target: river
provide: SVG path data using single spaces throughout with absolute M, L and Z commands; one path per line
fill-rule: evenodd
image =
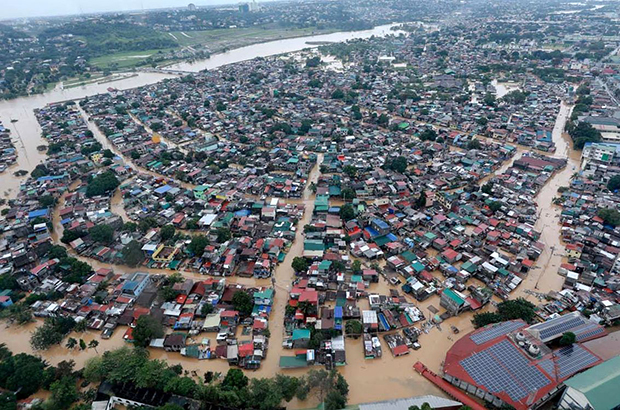
M 472 330 L 472 312 L 448 320 L 442 326 L 443 330 L 434 328 L 420 337 L 421 349 L 399 358 L 392 357 L 386 344 L 382 342 L 384 354 L 380 360 L 365 360 L 361 340 L 347 340 L 347 366 L 338 368 L 350 384 L 349 402 L 358 403 L 427 394 L 443 395 L 437 388 L 410 368 L 418 360 L 422 360 L 432 371 L 439 372 L 446 352 L 457 338 L 448 330 L 453 324 L 464 333 Z M 0 102 L 0 118 L 13 130 L 19 155 L 18 164 L 12 168 L 30 170 L 45 159 L 45 154 L 36 150 L 37 146 L 46 144 L 32 110 L 53 102 L 78 99 L 106 91 L 109 86 L 126 89 L 153 83 L 175 75 L 159 73 L 139 73 L 137 76 L 117 81 L 112 84 L 94 84 L 68 89 L 57 88 L 44 94 Z M 538 262 L 545 265 L 533 271 L 516 292 L 519 296 L 527 289 L 537 288 L 543 291 L 560 289 L 563 278 L 556 274 L 561 259 L 560 227 L 557 221 L 558 208 L 551 204 L 559 186 L 567 185 L 578 158 L 562 131 L 571 108 L 563 104 L 552 135 L 557 148 L 554 156 L 569 158 L 569 164 L 542 189 L 537 198 L 541 212 L 536 228 L 543 232 L 541 239 L 548 245 Z M 292 259 L 303 252 L 302 226 L 310 222 L 314 205 L 314 196 L 308 188 L 310 182 L 316 182 L 323 156 L 319 154 L 317 164 L 310 173 L 303 199 L 299 200 L 306 208 L 295 239 L 285 259 L 274 271 L 276 292 L 270 321 L 271 339 L 268 354 L 260 369 L 249 375 L 269 378 L 279 371 L 278 363 L 282 350 L 284 309 L 288 299 L 288 292 L 294 274 L 291 265 Z M 398 33 L 390 30 L 388 25 L 365 31 L 314 36 L 269 42 L 219 54 L 200 62 L 174 64 L 169 70 L 195 71 L 210 69 L 256 57 L 273 55 L 300 50 L 309 46 L 308 41 L 337 41 Z M 62 360 L 74 359 L 80 368 L 87 358 L 123 345 L 123 329 L 118 329 L 110 340 L 102 340 L 92 331 L 78 336 L 88 341 L 96 337 L 101 343 L 98 350 L 71 351 L 62 346 L 56 346 L 44 353 L 44 358 L 54 365 Z M 201 361 L 185 358 L 177 354 L 152 349 L 150 356 L 167 360 L 171 364 L 181 363 L 186 370 L 226 372 L 229 368 L 225 360 Z M 28 342 L 30 334 L 36 323 L 23 327 L 12 326 L 0 331 L 0 343 L 4 343 L 15 352 L 33 353 Z M 23 179 L 3 175 L 3 190 L 13 198 Z M 109 267 L 120 273 L 136 270 L 162 274 L 162 270 L 134 269 L 101 263 L 90 259 L 80 258 L 88 261 L 94 268 Z M 272 281 L 233 277 L 226 280 L 256 286 L 268 286 Z M 434 296 L 418 305 L 427 316 L 429 306 L 439 307 L 439 296 Z M 382 277 L 380 284 L 371 285 L 370 291 L 388 295 L 390 287 Z M 291 402 L 289 408 L 305 408 L 317 405 L 310 399 L 303 403 Z M 105 146 L 110 146 L 94 126 L 91 122 L 90 127 Z M 205 276 L 189 272 L 182 272 L 183 276 L 201 279 Z M 116 212 L 121 200 L 117 194 L 111 203 Z M 303 375 L 304 369 L 284 371 L 291 375 Z M 360 308 L 368 309 L 368 301 L 359 301 Z M 17 123 L 10 123 L 10 119 L 18 119 Z M 499 171 L 510 165 L 506 164 Z
M 81 99 L 85 97 L 107 92 L 109 87 L 123 90 L 155 83 L 167 78 L 178 77 L 172 71 L 178 70 L 196 72 L 206 69 L 211 69 L 258 57 L 264 57 L 297 51 L 307 48 L 318 47 L 318 45 L 306 43 L 339 42 L 360 38 L 367 38 L 402 33 L 391 29 L 395 24 L 378 26 L 370 30 L 343 32 L 294 38 L 261 43 L 213 55 L 208 59 L 200 60 L 191 63 L 187 62 L 178 63 L 168 67 L 162 72 L 139 72 L 134 76 L 108 83 L 94 83 L 72 88 L 63 88 L 59 86 L 48 92 L 4 101 L 0 101 L 0 119 L 12 132 L 18 154 L 17 163 L 10 167 L 2 177 L 2 197 L 13 199 L 27 176 L 19 178 L 11 175 L 17 170 L 32 171 L 37 165 L 45 160 L 46 153 L 36 150 L 38 146 L 47 144 L 41 135 L 41 130 L 32 110 L 56 102 Z M 12 119 L 19 120 L 11 124 Z

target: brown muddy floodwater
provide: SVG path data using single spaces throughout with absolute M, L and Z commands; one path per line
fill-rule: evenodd
M 429 394 L 446 395 L 411 368 L 418 359 L 435 372 L 440 372 L 445 353 L 460 336 L 452 333 L 450 328 L 453 324 L 464 334 L 472 330 L 471 312 L 450 319 L 420 336 L 421 349 L 399 358 L 393 358 L 382 337 L 383 358 L 371 360 L 365 359 L 361 340 L 347 339 L 347 365 L 338 369 L 346 378 L 350 386 L 349 403 L 360 403 Z M 15 197 L 24 178 L 13 177 L 12 173 L 20 169 L 30 171 L 45 159 L 45 152 L 37 151 L 37 146 L 46 145 L 32 110 L 55 102 L 80 99 L 90 95 L 106 92 L 108 87 L 123 89 L 134 88 L 175 76 L 171 73 L 140 73 L 136 76 L 106 84 L 95 83 L 69 89 L 57 88 L 47 93 L 0 102 L 0 119 L 12 132 L 18 154 L 18 162 L 0 177 L 0 194 L 4 197 Z M 560 241 L 559 209 L 551 204 L 558 187 L 567 185 L 579 162 L 578 154 L 571 149 L 570 142 L 562 132 L 571 109 L 563 103 L 553 133 L 557 157 L 568 157 L 569 163 L 565 169 L 557 173 L 541 191 L 537 198 L 541 214 L 535 228 L 542 231 L 541 239 L 547 246 L 537 266 L 513 296 L 527 296 L 524 290 L 537 288 L 542 292 L 561 289 L 562 277 L 557 274 L 557 269 L 562 260 L 563 247 Z M 317 164 L 312 170 L 302 199 L 285 201 L 289 203 L 303 203 L 306 208 L 295 239 L 285 259 L 274 271 L 275 297 L 270 322 L 270 348 L 260 369 L 246 373 L 251 377 L 271 377 L 280 372 L 301 377 L 306 369 L 281 370 L 278 365 L 280 356 L 293 354 L 282 349 L 284 312 L 294 272 L 291 267 L 292 258 L 302 255 L 303 247 L 302 227 L 311 221 L 315 197 L 308 188 L 310 182 L 316 182 L 320 172 Z M 41 321 L 22 326 L 0 323 L 0 343 L 4 343 L 15 353 L 22 352 L 39 355 L 52 364 L 65 360 L 74 360 L 80 369 L 88 358 L 125 345 L 123 338 L 124 328 L 119 328 L 109 340 L 100 339 L 98 331 L 70 335 L 87 342 L 96 338 L 100 344 L 97 349 L 69 350 L 62 345 L 43 352 L 32 351 L 29 341 L 31 333 Z M 308 46 L 306 42 L 321 36 L 310 37 L 266 43 L 214 56 L 207 62 L 176 65 L 173 69 L 193 71 L 205 68 L 213 68 L 258 56 L 264 56 L 299 50 Z M 196 371 L 199 377 L 207 371 L 224 373 L 230 368 L 225 360 L 200 361 L 184 358 L 180 354 L 151 349 L 151 358 L 164 359 L 172 365 L 179 363 L 188 371 Z M 140 271 L 156 274 L 166 274 L 170 271 L 141 268 L 136 269 L 103 263 L 78 256 L 95 268 L 110 268 L 119 274 Z M 271 280 L 257 280 L 250 278 L 227 277 L 226 282 L 253 286 L 271 286 Z M 439 296 L 436 295 L 416 305 L 430 318 L 429 306 L 439 307 Z M 125 219 L 127 215 L 122 210 L 122 197 L 116 192 L 111 201 L 111 209 Z M 390 285 L 382 277 L 380 283 L 371 285 L 369 292 L 389 294 Z M 317 406 L 316 397 L 303 402 L 293 401 L 286 406 L 293 409 Z M 103 146 L 116 152 L 109 142 L 92 123 L 87 123 Z M 53 220 L 55 228 L 53 238 L 56 243 L 63 230 L 56 210 Z M 392 34 L 386 25 L 357 37 Z M 191 272 L 181 271 L 184 277 L 202 280 L 205 276 Z M 510 91 L 513 85 L 497 84 L 498 94 Z M 361 309 L 368 309 L 368 300 L 358 302 Z M 502 166 L 497 172 L 502 172 L 512 164 L 513 159 Z M 342 40 L 338 35 L 331 35 L 335 41 Z M 207 338 L 214 339 L 216 334 L 205 334 Z M 318 164 L 322 162 L 324 156 L 319 153 Z M 131 159 L 123 158 L 126 163 L 131 164 Z M 516 157 L 525 150 L 521 147 Z
M 419 341 L 423 348 L 402 357 L 394 358 L 382 338 L 383 357 L 379 359 L 365 359 L 361 340 L 347 339 L 347 365 L 338 369 L 346 378 L 350 386 L 349 403 L 360 403 L 430 394 L 445 396 L 439 389 L 415 372 L 411 367 L 418 359 L 435 372 L 440 372 L 446 352 L 459 337 L 450 331 L 452 324 L 460 330 L 461 335 L 473 330 L 471 319 L 474 314 L 470 312 L 457 317 L 448 319 L 438 327 L 432 327 L 428 334 L 422 334 Z M 570 142 L 562 132 L 571 107 L 562 105 L 553 134 L 557 149 L 554 156 L 570 158 L 567 167 L 556 174 L 540 192 L 537 199 L 541 212 L 536 228 L 542 231 L 541 240 L 548 246 L 539 260 L 539 265 L 516 291 L 514 296 L 533 297 L 523 292 L 537 287 L 542 292 L 561 289 L 562 277 L 557 274 L 557 268 L 562 259 L 563 248 L 559 239 L 560 229 L 557 217 L 559 209 L 551 204 L 558 187 L 566 185 L 579 162 L 578 154 L 572 150 Z M 302 376 L 306 369 L 280 370 L 278 364 L 280 355 L 293 354 L 282 350 L 284 311 L 294 273 L 290 266 L 293 258 L 302 254 L 303 246 L 303 235 L 300 229 L 283 263 L 278 266 L 274 274 L 276 291 L 272 313 L 270 319 L 271 338 L 269 351 L 260 369 L 247 373 L 251 377 L 271 377 L 279 372 L 290 375 Z M 40 354 L 53 365 L 63 360 L 75 360 L 78 368 L 88 359 L 104 351 L 124 346 L 123 328 L 119 328 L 110 340 L 101 340 L 97 332 L 88 332 L 72 336 L 87 341 L 95 338 L 101 342 L 97 352 L 91 349 L 83 351 L 67 349 L 63 346 L 56 346 L 45 352 L 33 352 L 29 344 L 30 335 L 36 323 L 24 327 L 12 326 L 0 330 L 0 343 L 5 343 L 12 351 Z M 196 371 L 199 376 L 208 371 L 225 373 L 229 367 L 225 360 L 199 361 L 183 357 L 177 353 L 168 353 L 159 349 L 151 349 L 151 357 L 165 360 L 171 364 L 181 364 L 187 371 Z M 306 204 L 306 211 L 298 226 L 302 227 L 310 222 L 314 205 L 314 195 L 307 188 L 300 202 Z M 166 272 L 154 269 L 135 269 L 107 264 L 84 258 L 80 258 L 92 264 L 95 268 L 104 267 L 112 268 L 118 273 L 137 271 L 147 271 L 154 274 L 161 274 Z M 232 277 L 227 282 L 258 286 L 268 286 L 271 281 Z M 439 307 L 439 296 L 435 295 L 427 300 L 416 305 L 430 318 L 429 306 Z M 388 295 L 391 286 L 382 277 L 380 283 L 371 285 L 369 291 Z M 289 409 L 308 408 L 317 404 L 315 397 L 303 402 L 294 401 L 288 404 Z M 319 175 L 319 165 L 312 169 L 308 182 L 315 182 Z M 111 206 L 117 211 L 123 199 L 115 195 Z M 204 276 L 190 272 L 181 272 L 183 276 L 201 280 Z M 363 300 L 358 303 L 361 309 L 368 309 L 368 302 Z M 497 172 L 503 171 L 510 165 L 505 163 Z M 215 334 L 205 334 L 207 338 L 214 339 Z M 57 234 L 61 233 L 61 227 L 56 226 Z M 323 156 L 319 155 L 318 164 L 322 162 Z

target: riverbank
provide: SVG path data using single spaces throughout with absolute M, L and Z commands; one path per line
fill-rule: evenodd
M 265 57 L 299 51 L 305 48 L 314 48 L 319 46 L 307 43 L 337 42 L 374 36 L 396 35 L 399 33 L 391 30 L 394 24 L 375 27 L 370 30 L 343 32 L 298 37 L 281 40 L 264 42 L 256 45 L 243 47 L 218 54 L 212 54 L 210 58 L 193 62 L 179 63 L 168 66 L 165 70 L 151 71 L 147 70 L 139 71 L 132 77 L 114 80 L 114 88 L 121 90 L 131 89 L 159 82 L 165 79 L 178 77 L 183 72 L 196 72 L 207 69 L 213 69 L 226 65 L 259 57 Z M 16 139 L 18 158 L 14 168 L 30 172 L 46 158 L 45 153 L 38 151 L 35 147 L 48 144 L 41 135 L 41 130 L 32 110 L 53 103 L 78 100 L 86 97 L 108 92 L 109 84 L 96 82 L 82 86 L 69 88 L 56 87 L 48 92 L 7 100 L 0 101 L 0 118 L 6 125 L 13 119 L 18 120 L 10 126 L 15 131 L 12 137 Z M 2 196 L 7 199 L 15 198 L 21 184 L 27 177 L 8 177 L 3 183 Z

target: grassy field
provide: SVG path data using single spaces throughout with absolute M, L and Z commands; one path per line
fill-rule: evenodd
M 319 30 L 315 28 L 291 29 L 260 27 L 251 28 L 235 28 L 201 31 L 173 32 L 166 35 L 178 43 L 179 47 L 175 49 L 151 50 L 116 53 L 94 58 L 88 62 L 102 69 L 127 70 L 133 68 L 150 56 L 159 52 L 164 53 L 189 47 L 199 51 L 207 47 L 210 52 L 214 53 L 264 42 L 288 38 L 330 33 L 337 30 Z
M 162 50 L 155 50 L 135 51 L 112 54 L 94 58 L 89 61 L 92 64 L 102 69 L 109 68 L 127 69 L 135 66 L 146 58 L 159 52 L 165 53 L 170 51 L 173 49 L 166 49 Z
M 315 28 L 293 29 L 255 27 L 257 28 L 237 28 L 184 32 L 172 32 L 178 43 L 182 46 L 207 46 L 210 50 L 215 51 L 227 48 L 239 47 L 250 44 L 280 39 L 333 32 L 335 30 L 319 30 Z

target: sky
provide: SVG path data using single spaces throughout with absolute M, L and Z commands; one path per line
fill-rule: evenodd
M 172 7 L 184 7 L 192 2 L 198 6 L 221 4 L 237 4 L 241 0 L 0 0 L 1 11 L 0 20 L 29 17 L 69 15 L 77 14 L 102 12 L 123 11 Z

